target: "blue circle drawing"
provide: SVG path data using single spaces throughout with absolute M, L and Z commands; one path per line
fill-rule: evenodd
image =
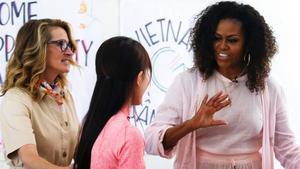
M 180 72 L 184 71 L 186 68 L 181 56 L 179 56 L 177 52 L 169 47 L 162 47 L 154 53 L 152 58 L 153 72 L 153 82 L 162 92 L 166 92 L 172 81 L 175 76 L 176 75 Z

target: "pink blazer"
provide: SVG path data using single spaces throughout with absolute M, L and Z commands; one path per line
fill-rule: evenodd
M 162 145 L 162 141 L 165 131 L 169 128 L 193 117 L 194 113 L 199 108 L 194 105 L 200 105 L 206 91 L 206 84 L 203 80 L 200 73 L 195 68 L 184 72 L 178 75 L 167 93 L 163 102 L 159 107 L 154 121 L 145 131 L 146 152 L 150 154 L 157 155 L 167 158 L 171 158 L 175 155 L 174 169 L 196 169 L 196 132 L 192 132 L 182 138 L 172 150 L 165 151 Z M 284 100 L 284 95 L 281 89 L 274 81 L 267 79 L 265 90 L 260 93 L 262 101 L 263 119 L 263 141 L 261 150 L 262 158 L 262 169 L 273 169 L 273 154 L 280 161 L 281 165 L 287 169 L 300 169 L 300 149 L 298 145 L 296 145 L 293 134 L 289 128 Z

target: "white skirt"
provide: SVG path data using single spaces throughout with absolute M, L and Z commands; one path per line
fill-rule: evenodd
M 262 167 L 262 161 L 260 152 L 248 154 L 230 155 L 222 155 L 214 154 L 200 150 L 197 150 L 197 169 L 261 169 Z

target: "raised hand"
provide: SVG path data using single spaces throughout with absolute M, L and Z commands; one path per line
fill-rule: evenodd
M 218 93 L 209 99 L 207 93 L 201 103 L 201 105 L 199 109 L 192 119 L 189 122 L 193 130 L 195 130 L 199 128 L 203 128 L 221 125 L 225 125 L 227 124 L 226 121 L 222 120 L 216 120 L 213 118 L 213 114 L 232 103 L 231 102 L 228 96 L 228 94 L 224 94 L 223 92 L 218 92 Z

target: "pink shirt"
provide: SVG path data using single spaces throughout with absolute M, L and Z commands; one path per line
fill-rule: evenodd
M 111 117 L 99 135 L 94 144 L 92 149 L 91 160 L 91 169 L 145 169 L 145 163 L 143 158 L 144 152 L 144 140 L 139 130 L 135 127 L 131 125 L 128 119 L 129 110 L 125 111 L 122 109 L 124 111 L 120 111 L 115 115 Z
M 201 128 L 196 131 L 196 145 L 199 149 L 210 153 L 222 155 L 227 155 L 246 154 L 258 152 L 262 145 L 262 126 L 263 126 L 261 98 L 259 94 L 251 93 L 247 86 L 245 84 L 247 80 L 247 74 L 238 78 L 237 77 L 238 83 L 232 81 L 216 71 L 206 82 L 206 89 L 205 89 L 209 96 L 213 96 L 218 91 L 222 91 L 228 94 L 232 104 L 218 111 L 214 116 L 215 119 L 221 119 L 226 121 L 227 125 L 218 126 L 206 128 Z

